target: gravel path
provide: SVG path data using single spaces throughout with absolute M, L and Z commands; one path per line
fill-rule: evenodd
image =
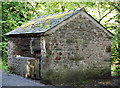
M 39 82 L 41 81 L 37 80 L 34 80 L 26 78 L 23 77 L 18 75 L 12 74 L 10 74 L 2 73 L 2 86 L 46 86 L 43 84 Z

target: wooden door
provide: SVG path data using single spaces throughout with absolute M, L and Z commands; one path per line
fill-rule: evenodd
M 30 59 L 29 61 L 28 59 L 26 72 L 26 77 L 28 77 L 34 79 L 40 79 L 40 59 Z

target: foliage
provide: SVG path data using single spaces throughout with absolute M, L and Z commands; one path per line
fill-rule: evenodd
M 116 65 L 118 64 L 116 63 L 120 63 L 120 30 L 119 29 L 115 30 L 117 31 L 117 34 L 113 37 L 112 42 L 111 48 L 112 48 L 111 54 L 112 56 L 112 61 L 117 64 Z M 118 31 L 119 31 L 119 32 L 118 33 Z
M 115 65 L 116 66 L 111 66 L 111 71 L 112 69 L 111 75 L 114 76 L 120 76 L 120 67 Z
M 4 61 L 6 65 L 7 63 L 7 50 L 8 48 L 7 43 L 8 39 L 7 38 L 4 34 L 9 32 L 10 31 L 15 29 L 23 24 L 36 17 L 39 16 L 56 13 L 65 11 L 72 10 L 79 8 L 84 7 L 89 14 L 90 14 L 102 24 L 114 34 L 115 34 L 115 36 L 112 40 L 112 59 L 113 63 L 114 63 L 118 62 L 116 63 L 120 64 L 120 37 L 120 33 L 118 32 L 120 28 L 117 26 L 119 22 L 120 14 L 119 16 L 120 9 L 119 2 L 28 2 L 26 3 L 22 2 L 18 1 L 20 2 L 2 2 L 2 19 L 3 17 L 2 26 L 3 27 L 2 34 L 2 44 L 0 42 L 0 45 L 2 45 L 2 57 L 3 63 Z

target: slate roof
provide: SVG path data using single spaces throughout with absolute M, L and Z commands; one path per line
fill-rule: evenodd
M 64 12 L 53 14 L 43 16 L 39 16 L 25 24 L 12 31 L 7 33 L 6 35 L 12 35 L 21 34 L 36 33 L 41 33 L 45 32 L 50 29 L 57 25 L 65 20 L 78 13 L 82 8 L 80 9 L 73 10 L 65 12 Z

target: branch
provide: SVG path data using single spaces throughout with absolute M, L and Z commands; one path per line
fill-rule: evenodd
M 64 6 L 65 3 L 62 3 L 61 10 L 62 8 L 62 12 L 64 12 L 65 8 L 65 4 Z
M 28 2 L 34 9 L 34 10 L 38 15 L 39 13 L 38 12 L 30 2 Z
M 19 7 L 21 8 L 20 2 L 21 1 L 17 0 L 19 3 Z M 25 16 L 24 12 L 22 12 L 23 14 L 23 16 Z
M 25 0 L 25 17 L 26 15 L 26 10 L 27 0 Z
M 114 3 L 110 3 L 111 6 L 113 6 L 117 11 L 120 12 L 120 5 L 119 2 L 116 2 L 115 4 Z M 116 4 L 116 5 L 115 5 Z
M 104 18 L 114 10 L 115 9 L 112 9 L 100 19 L 99 21 L 100 23 L 103 19 Z
M 101 15 L 100 11 L 99 2 L 98 3 L 98 7 L 99 19 L 101 19 Z

